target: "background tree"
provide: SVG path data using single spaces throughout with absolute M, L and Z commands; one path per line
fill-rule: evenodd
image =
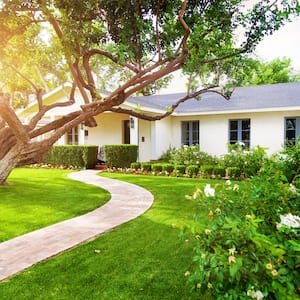
M 2 90 L 9 93 L 2 93 L 0 97 L 0 184 L 5 182 L 12 169 L 17 166 L 40 162 L 51 146 L 67 131 L 83 122 L 88 126 L 97 126 L 93 117 L 105 111 L 125 113 L 148 120 L 158 120 L 170 114 L 181 103 L 208 91 L 217 92 L 218 80 L 221 74 L 226 74 L 237 57 L 251 51 L 265 35 L 271 34 L 293 15 L 299 13 L 300 9 L 298 1 L 292 0 L 258 1 L 253 7 L 247 8 L 242 5 L 248 1 L 238 0 L 183 0 L 166 0 L 162 1 L 148 0 L 117 1 L 99 0 L 59 0 L 37 1 L 3 0 L 0 5 L 0 58 L 3 83 Z M 209 79 L 200 90 L 191 85 L 186 96 L 159 116 L 150 116 L 121 108 L 120 105 L 130 96 L 138 92 L 149 93 L 162 85 L 166 76 L 181 68 L 193 78 L 207 74 Z M 11 98 L 17 92 L 26 95 L 34 93 L 39 109 L 28 124 L 22 124 L 11 105 Z M 43 103 L 42 95 L 47 88 L 63 79 L 70 79 L 74 82 L 72 91 L 67 101 L 48 105 Z M 36 126 L 47 112 L 55 107 L 73 105 L 75 86 L 79 89 L 85 103 L 80 110 L 68 114 L 41 127 Z M 109 95 L 102 96 L 95 86 L 103 71 L 113 73 L 113 77 L 118 83 Z M 238 45 L 235 41 L 235 33 L 242 28 L 244 32 L 242 40 Z M 36 140 L 36 137 L 43 135 L 48 138 Z
M 261 61 L 257 59 L 251 58 L 246 58 L 240 61 L 240 65 L 238 68 L 234 68 L 234 70 L 230 76 L 231 81 L 234 86 L 246 86 L 268 84 L 282 83 L 299 81 L 300 79 L 299 75 L 293 73 L 293 69 L 291 65 L 291 59 L 287 58 L 277 58 L 269 62 L 267 61 Z

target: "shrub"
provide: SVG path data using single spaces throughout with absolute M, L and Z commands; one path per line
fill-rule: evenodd
M 244 185 L 239 186 L 228 181 L 223 185 L 217 184 L 213 187 L 207 185 L 203 191 L 199 189 L 189 198 L 197 201 L 199 205 L 199 210 L 206 213 L 200 216 L 197 214 L 188 226 L 197 241 L 193 259 L 193 265 L 186 274 L 188 274 L 188 281 L 192 289 L 198 293 L 200 297 L 219 300 L 228 299 L 299 299 L 300 267 L 299 257 L 300 253 L 300 210 L 296 200 L 300 195 L 299 190 L 282 180 L 281 174 L 267 167 L 260 176 L 255 176 Z
M 163 171 L 168 174 L 172 173 L 174 169 L 174 165 L 166 163 L 164 164 L 163 165 Z
M 174 164 L 175 165 L 197 165 L 199 166 L 205 164 L 210 164 L 214 165 L 217 164 L 218 160 L 217 158 L 210 155 L 204 152 L 200 151 L 199 145 L 194 145 L 190 146 L 184 146 L 180 149 L 176 149 L 170 152 L 171 160 L 170 158 L 170 163 Z
M 287 178 L 289 182 L 294 182 L 292 181 L 298 182 L 298 186 L 300 189 L 300 181 L 299 183 L 300 175 L 300 137 L 299 137 L 296 144 L 294 145 L 287 145 L 284 149 L 284 150 L 277 154 L 272 156 L 272 161 L 276 166 L 277 169 L 281 171 L 283 175 Z
M 258 146 L 252 149 L 245 149 L 242 143 L 237 143 L 233 145 L 229 145 L 229 153 L 223 156 L 223 163 L 226 168 L 231 167 L 235 167 L 239 169 L 241 174 L 248 178 L 257 174 L 260 169 L 263 165 L 266 159 L 266 153 L 264 148 Z
M 205 177 L 206 178 L 210 178 L 213 174 L 214 170 L 214 166 L 210 165 L 202 165 L 200 168 L 201 172 L 201 176 Z
M 214 169 L 214 173 L 216 177 L 221 178 L 225 177 L 226 175 L 226 170 L 224 166 L 222 166 L 218 165 L 220 166 L 215 166 Z
M 130 168 L 133 169 L 135 169 L 136 170 L 141 168 L 141 163 L 137 162 L 134 162 L 130 164 Z
M 150 172 L 151 170 L 151 163 L 149 162 L 143 162 L 142 164 L 141 162 L 141 167 L 142 171 L 146 172 Z
M 184 165 L 175 165 L 175 170 L 174 174 L 175 173 L 174 175 L 178 176 L 182 176 L 184 175 L 186 170 L 186 166 Z
M 115 167 L 120 168 L 130 167 L 131 162 L 136 162 L 137 158 L 138 151 L 138 147 L 137 145 L 125 144 L 121 144 L 119 145 L 104 145 L 104 153 L 106 164 L 107 166 L 111 166 Z
M 154 163 L 153 165 L 152 163 L 151 169 L 152 171 L 157 172 L 162 172 L 163 167 L 162 164 L 158 163 Z
M 175 148 L 170 146 L 168 150 L 167 150 L 163 153 L 162 154 L 159 158 L 159 162 L 160 161 L 168 163 L 170 162 L 172 155 L 171 153 L 176 150 Z
M 198 176 L 199 170 L 199 166 L 197 165 L 190 165 L 186 167 L 186 173 L 190 178 L 194 178 Z
M 227 169 L 228 177 L 231 179 L 240 179 L 241 177 L 241 170 L 237 167 L 228 167 Z
M 51 147 L 43 161 L 46 164 L 50 164 L 56 166 L 58 165 L 71 166 L 83 168 L 94 168 L 97 163 L 98 146 L 94 145 L 55 145 Z

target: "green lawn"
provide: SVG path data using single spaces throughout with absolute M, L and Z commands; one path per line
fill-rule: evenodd
M 9 178 L 7 186 L 0 186 L 0 222 L 1 226 L 0 235 L 0 242 L 10 239 L 14 237 L 63 220 L 69 219 L 95 209 L 100 206 L 110 199 L 109 193 L 94 186 L 83 184 L 67 178 L 67 174 L 71 171 L 54 169 L 44 169 L 16 168 L 12 173 Z
M 184 195 L 193 193 L 197 185 L 198 187 L 206 182 L 193 179 L 106 174 L 106 176 L 138 184 L 151 191 L 155 197 L 155 201 L 151 209 L 138 218 L 123 225 L 91 242 L 43 263 L 37 265 L 6 282 L 0 283 L 0 294 L 3 299 L 69 299 L 98 299 L 102 300 L 129 299 L 157 300 L 172 299 L 205 299 L 200 295 L 190 294 L 186 282 L 185 273 L 191 264 L 193 240 L 187 242 L 179 238 L 180 232 L 179 228 L 184 222 L 186 216 L 190 217 L 195 209 L 196 205 L 193 201 L 186 200 Z M 94 251 L 100 249 L 100 254 Z

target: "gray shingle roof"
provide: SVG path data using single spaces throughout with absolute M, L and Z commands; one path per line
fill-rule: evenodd
M 180 105 L 174 112 L 179 114 L 212 113 L 253 111 L 274 110 L 280 111 L 282 109 L 300 109 L 300 82 L 293 83 L 288 83 L 243 87 L 239 87 L 234 90 L 230 100 L 228 101 L 216 93 L 207 93 L 202 96 L 201 100 L 191 99 Z M 179 99 L 185 96 L 185 93 L 179 93 L 177 94 L 155 95 L 150 96 L 136 97 L 128 98 L 128 102 L 134 103 L 150 109 L 160 110 L 164 111 Z

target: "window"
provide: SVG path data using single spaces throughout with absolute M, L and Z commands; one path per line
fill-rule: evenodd
M 75 127 L 68 131 L 68 133 L 66 135 L 66 144 L 73 144 L 77 145 L 79 140 L 78 130 L 78 126 Z
M 199 121 L 183 121 L 181 125 L 182 135 L 182 144 L 185 145 L 192 145 L 199 144 Z
M 286 144 L 295 144 L 297 140 L 297 138 L 300 134 L 300 117 L 295 117 L 291 118 L 286 118 L 285 121 L 285 138 Z
M 234 144 L 238 142 L 243 142 L 248 149 L 250 146 L 250 119 L 239 119 L 237 120 L 230 120 L 229 123 L 229 142 L 230 144 Z

